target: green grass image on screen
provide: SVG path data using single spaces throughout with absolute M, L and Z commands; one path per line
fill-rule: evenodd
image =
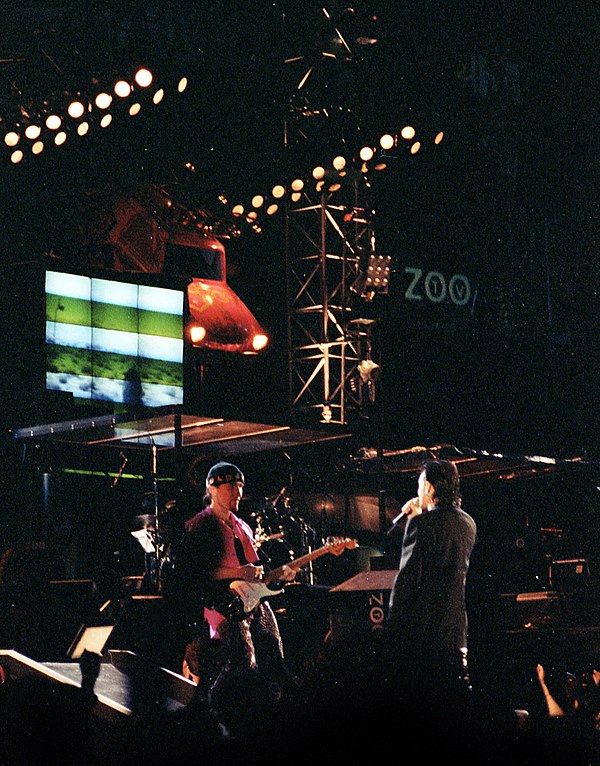
M 47 345 L 46 371 L 51 372 L 109 378 L 120 380 L 125 380 L 128 372 L 132 367 L 136 368 L 140 376 L 141 382 L 177 386 L 183 386 L 183 364 L 179 363 L 128 356 L 109 352 L 92 351 L 88 349 L 80 349 L 56 345 Z
M 94 302 L 52 294 L 46 294 L 46 320 L 52 322 L 104 329 L 138 333 L 174 338 L 182 338 L 183 328 L 183 320 L 181 315 L 170 314 L 104 303 Z

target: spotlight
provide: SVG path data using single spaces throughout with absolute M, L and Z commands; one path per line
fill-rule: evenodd
M 146 68 L 140 68 L 135 75 L 135 81 L 140 87 L 145 88 L 149 86 L 152 83 L 153 77 L 152 73 Z
M 264 201 L 264 197 L 261 195 L 255 195 L 252 199 L 252 203 L 253 207 L 258 208 L 259 208 L 263 205 Z
M 95 105 L 100 109 L 107 109 L 111 105 L 112 101 L 112 96 L 105 92 L 100 92 L 95 98 Z
M 391 267 L 391 256 L 378 255 L 374 253 L 370 253 L 366 256 L 361 256 L 362 263 L 359 267 L 359 274 L 351 289 L 367 300 L 372 300 L 376 294 L 387 294 L 389 291 L 389 278 Z
M 84 114 L 85 110 L 84 104 L 79 100 L 73 100 L 68 106 L 67 111 L 70 117 L 74 119 L 78 119 Z
M 380 378 L 382 368 L 370 359 L 365 359 L 360 362 L 357 367 L 361 381 L 364 383 L 375 382 Z
M 37 139 L 41 133 L 41 128 L 37 125 L 32 124 L 27 126 L 25 130 L 25 136 L 30 139 L 33 140 Z
M 291 182 L 291 187 L 294 192 L 300 192 L 304 187 L 304 181 L 301 179 L 296 179 Z
M 361 160 L 364 162 L 368 162 L 373 158 L 374 154 L 373 150 L 370 146 L 366 146 L 361 149 L 359 155 Z
M 164 90 L 163 88 L 159 88 L 154 94 L 152 100 L 155 105 L 160 103 L 162 100 L 164 96 Z
M 343 170 L 346 165 L 346 159 L 342 156 L 338 156 L 336 157 L 335 157 L 332 163 L 334 168 L 339 171 Z
M 10 147 L 14 146 L 20 141 L 20 137 L 15 131 L 10 131 L 5 135 L 4 140 L 5 144 Z
M 419 151 L 421 147 L 421 142 L 417 141 L 412 144 L 412 145 L 410 149 L 410 153 L 414 155 L 415 154 Z
M 179 81 L 177 87 L 178 92 L 182 92 L 187 88 L 188 82 L 187 78 L 186 77 L 182 77 Z
M 45 123 L 46 127 L 50 130 L 57 130 L 60 126 L 62 122 L 60 117 L 55 114 L 51 114 L 46 117 Z
M 411 140 L 415 135 L 416 131 L 415 130 L 412 126 L 408 126 L 403 127 L 400 134 L 403 138 L 407 140 Z
M 325 174 L 325 170 L 322 166 L 318 166 L 313 169 L 312 174 L 313 178 L 318 181 L 322 179 Z
M 123 80 L 118 80 L 114 86 L 114 91 L 117 96 L 121 98 L 125 98 L 129 96 L 132 90 L 130 85 L 127 81 Z
M 395 145 L 395 140 L 393 136 L 389 134 L 384 134 L 380 139 L 380 146 L 384 151 L 389 150 Z
M 442 141 L 444 137 L 444 133 L 445 132 L 441 131 L 436 134 L 436 135 L 434 139 L 434 144 L 439 145 Z
M 141 105 L 137 102 L 133 104 L 132 104 L 128 111 L 129 111 L 130 116 L 135 116 L 139 113 L 141 109 Z
M 272 194 L 274 198 L 278 199 L 282 198 L 285 194 L 285 188 L 281 185 L 275 185 L 272 190 Z

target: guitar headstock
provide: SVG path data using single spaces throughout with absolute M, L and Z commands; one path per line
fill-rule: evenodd
M 344 538 L 328 537 L 324 546 L 328 549 L 328 551 L 334 555 L 340 555 L 345 550 L 358 548 L 358 544 L 357 540 L 349 538 Z

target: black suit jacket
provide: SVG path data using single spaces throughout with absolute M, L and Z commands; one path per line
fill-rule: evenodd
M 437 507 L 410 519 L 405 529 L 399 568 L 391 593 L 388 614 L 388 628 L 401 643 L 404 650 L 413 650 L 425 653 L 466 650 L 468 626 L 465 596 L 466 580 L 471 554 L 476 541 L 477 532 L 476 523 L 470 515 L 459 509 L 441 509 Z

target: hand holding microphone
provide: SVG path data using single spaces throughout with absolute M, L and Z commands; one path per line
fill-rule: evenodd
M 420 503 L 419 497 L 413 497 L 402 506 L 401 515 L 403 515 L 410 519 L 414 516 L 422 513 L 422 509 Z
M 401 520 L 409 520 L 415 516 L 421 514 L 422 510 L 418 496 L 409 500 L 403 505 L 400 513 L 392 520 L 392 525 L 386 534 L 390 534 L 394 530 Z

